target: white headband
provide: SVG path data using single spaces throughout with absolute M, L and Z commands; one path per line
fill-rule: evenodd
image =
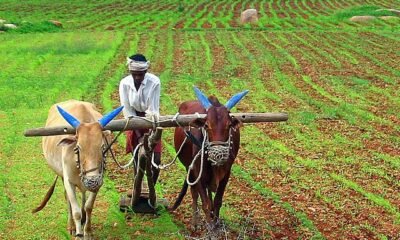
M 127 60 L 128 69 L 131 71 L 146 71 L 149 67 L 150 63 L 149 61 L 145 62 L 141 61 L 137 61 L 133 60 L 128 57 Z

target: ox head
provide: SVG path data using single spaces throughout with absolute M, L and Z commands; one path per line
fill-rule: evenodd
M 106 138 L 110 137 L 110 131 L 104 131 L 103 128 L 114 118 L 120 113 L 123 107 L 122 106 L 105 115 L 101 119 L 96 122 L 86 123 L 82 123 L 59 106 L 57 106 L 58 111 L 69 124 L 76 129 L 76 135 L 64 138 L 57 144 L 60 146 L 75 146 L 74 150 L 76 155 L 77 168 L 79 168 L 81 180 L 84 186 L 90 191 L 95 192 L 103 185 L 103 175 L 105 160 L 104 150 L 107 143 Z
M 234 131 L 238 130 L 242 124 L 240 120 L 235 117 L 230 115 L 230 111 L 248 92 L 248 90 L 239 93 L 235 95 L 228 100 L 225 105 L 221 104 L 216 97 L 212 96 L 208 98 L 197 88 L 193 87 L 198 100 L 206 110 L 206 117 L 203 119 L 197 119 L 191 124 L 197 127 L 202 127 L 206 132 L 208 140 L 208 159 L 215 165 L 219 166 L 224 164 L 228 160 L 231 146 L 232 147 L 233 142 L 232 136 Z

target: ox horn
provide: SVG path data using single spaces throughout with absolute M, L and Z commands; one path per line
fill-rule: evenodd
M 78 120 L 63 109 L 59 106 L 57 104 L 57 108 L 59 112 L 62 116 L 72 127 L 76 128 L 80 125 L 80 121 Z
M 245 90 L 245 91 L 238 93 L 229 99 L 225 105 L 229 110 L 233 108 L 249 91 L 250 90 Z
M 120 113 L 123 108 L 123 106 L 120 106 L 104 116 L 99 120 L 98 121 L 101 126 L 104 127 L 113 119 Z
M 208 99 L 197 87 L 193 86 L 193 88 L 195 92 L 197 98 L 205 109 L 207 109 L 212 105 Z

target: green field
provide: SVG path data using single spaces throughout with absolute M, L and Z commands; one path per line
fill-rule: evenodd
M 0 17 L 20 27 L 0 34 L 0 239 L 71 239 L 66 229 L 67 212 L 62 183 L 58 183 L 54 194 L 45 209 L 33 216 L 30 211 L 39 204 L 52 182 L 54 175 L 48 167 L 42 155 L 40 138 L 25 138 L 23 130 L 44 126 L 48 110 L 52 104 L 70 99 L 79 99 L 92 102 L 105 112 L 118 106 L 118 83 L 127 73 L 124 58 L 136 52 L 143 53 L 151 62 L 151 72 L 159 75 L 162 83 L 161 115 L 176 114 L 179 103 L 194 98 L 192 86 L 196 85 L 207 94 L 217 96 L 223 103 L 240 90 L 249 89 L 249 94 L 232 110 L 238 112 L 289 112 L 289 121 L 284 123 L 247 124 L 243 127 L 241 148 L 225 196 L 221 214 L 227 229 L 227 239 L 400 239 L 400 17 L 388 20 L 379 19 L 361 23 L 349 22 L 349 18 L 356 15 L 395 16 L 391 12 L 375 10 L 382 8 L 400 8 L 399 0 L 360 0 L 194 1 L 56 1 L 29 0 L 25 1 L 0 1 Z M 203 236 L 205 231 L 192 232 L 190 224 L 191 217 L 190 194 L 186 196 L 182 206 L 172 214 L 161 208 L 159 216 L 127 216 L 118 209 L 119 196 L 131 185 L 131 172 L 119 170 L 109 159 L 107 178 L 96 201 L 93 213 L 94 234 L 97 239 L 180 239 Z M 176 164 L 162 172 L 157 188 L 158 194 L 172 202 L 180 190 L 185 174 L 183 166 Z M 171 161 L 175 155 L 173 144 L 173 128 L 164 131 L 163 163 Z M 240 25 L 240 12 L 248 8 L 259 9 L 259 23 Z M 61 21 L 63 28 L 57 28 L 48 23 L 50 19 Z M 118 155 L 123 162 L 128 158 Z

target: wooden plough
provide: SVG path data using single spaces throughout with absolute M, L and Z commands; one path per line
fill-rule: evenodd
M 132 191 L 132 197 L 122 197 L 120 204 L 121 210 L 127 210 L 131 208 L 134 212 L 151 213 L 155 213 L 156 199 L 156 195 L 152 178 L 151 165 L 152 167 L 151 159 L 152 153 L 156 144 L 161 138 L 162 128 L 176 127 L 180 126 L 183 127 L 187 126 L 193 121 L 200 118 L 205 118 L 207 114 L 191 114 L 187 115 L 173 115 L 159 116 L 158 118 L 150 117 L 134 117 L 130 119 L 112 120 L 103 130 L 117 131 L 121 131 L 141 129 L 156 129 L 149 134 L 145 134 L 143 141 L 138 151 L 138 162 L 135 167 L 134 176 L 134 185 Z M 284 113 L 231 113 L 231 115 L 236 117 L 244 123 L 275 122 L 288 121 L 288 114 Z M 38 128 L 26 130 L 24 134 L 26 137 L 41 136 L 63 135 L 76 133 L 76 129 L 70 126 L 65 125 L 51 128 Z M 142 185 L 144 174 L 146 174 L 149 192 L 142 194 Z

